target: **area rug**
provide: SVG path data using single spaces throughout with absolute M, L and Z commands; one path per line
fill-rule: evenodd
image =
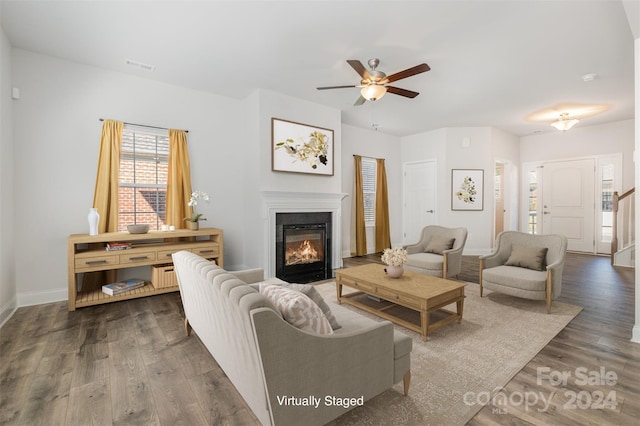
M 553 301 L 551 314 L 546 314 L 545 302 L 521 299 L 485 290 L 485 297 L 479 298 L 479 285 L 471 283 L 466 286 L 463 319 L 460 324 L 454 322 L 431 333 L 427 342 L 423 342 L 420 335 L 401 326 L 394 325 L 395 329 L 413 338 L 413 348 L 411 356 L 411 385 L 408 398 L 403 396 L 401 383 L 335 420 L 330 425 L 378 425 L 382 424 L 423 425 L 464 425 L 484 406 L 476 401 L 501 390 L 534 356 L 583 309 L 577 306 Z M 330 306 L 336 303 L 335 282 L 316 285 Z M 346 304 L 346 308 L 378 320 L 382 319 Z M 455 310 L 454 304 L 447 309 Z M 344 294 L 351 290 L 345 287 Z

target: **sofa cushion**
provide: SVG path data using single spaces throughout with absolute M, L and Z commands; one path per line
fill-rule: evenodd
M 548 249 L 545 247 L 534 247 L 514 244 L 511 249 L 511 253 L 508 259 L 505 263 L 506 266 L 513 266 L 526 268 L 534 270 L 541 271 L 545 268 L 545 260 Z
M 488 282 L 497 284 L 508 287 L 515 287 L 530 291 L 546 291 L 546 279 L 547 275 L 546 271 L 537 271 L 530 269 L 518 267 L 501 265 L 496 267 L 486 269 L 482 271 L 483 283 Z
M 261 284 L 273 284 L 282 286 L 302 293 L 309 297 L 322 311 L 331 325 L 332 329 L 336 330 L 342 327 L 333 314 L 329 306 L 324 300 L 322 296 L 313 285 L 289 283 L 276 278 L 272 278 L 261 282 L 248 285 L 258 291 L 259 291 Z
M 329 306 L 325 301 L 314 285 L 306 284 L 301 284 L 283 282 L 282 286 L 302 293 L 309 297 L 322 311 L 331 325 L 332 329 L 336 330 L 342 327 L 338 322 L 331 310 Z
M 454 246 L 455 238 L 445 236 L 435 235 L 429 239 L 429 241 L 425 250 L 426 253 L 433 253 L 442 255 L 444 251 L 451 249 Z
M 416 253 L 408 255 L 408 260 L 406 265 L 412 266 L 423 269 L 428 270 L 442 271 L 443 267 L 443 256 L 438 254 L 430 253 Z
M 306 295 L 297 291 L 279 285 L 269 284 L 260 284 L 259 291 L 274 303 L 287 322 L 300 329 L 324 335 L 333 334 L 333 330 L 328 320 L 320 308 Z

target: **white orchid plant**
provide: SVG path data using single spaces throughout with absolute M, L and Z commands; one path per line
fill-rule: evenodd
M 209 195 L 202 191 L 194 191 L 191 195 L 190 201 L 187 205 L 193 208 L 193 212 L 191 216 L 184 219 L 185 221 L 192 222 L 197 222 L 207 220 L 204 218 L 202 213 L 197 213 L 196 208 L 199 201 L 209 202 Z
M 397 267 L 402 266 L 408 261 L 407 254 L 407 250 L 401 247 L 394 248 L 390 248 L 384 249 L 383 253 L 381 258 L 382 262 L 389 266 L 395 266 Z

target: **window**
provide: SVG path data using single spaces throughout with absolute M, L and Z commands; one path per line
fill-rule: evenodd
M 362 170 L 363 192 L 364 204 L 365 226 L 375 226 L 375 213 L 376 191 L 376 180 L 377 164 L 375 159 L 367 158 L 362 158 Z
M 601 216 L 601 242 L 611 243 L 612 239 L 612 233 L 613 213 L 612 204 L 614 188 L 614 164 L 606 164 L 601 167 Z
M 536 234 L 538 231 L 537 227 L 538 205 L 538 193 L 537 170 L 533 169 L 527 172 L 528 180 L 528 217 L 527 232 L 531 234 Z
M 149 224 L 151 230 L 158 230 L 165 224 L 166 212 L 166 196 L 168 173 L 169 139 L 167 134 L 136 130 L 126 127 L 123 131 L 119 180 L 119 206 L 118 231 L 125 231 L 128 224 Z

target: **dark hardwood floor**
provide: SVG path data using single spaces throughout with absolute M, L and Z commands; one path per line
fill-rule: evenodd
M 79 309 L 68 313 L 66 302 L 19 308 L 0 330 L 0 425 L 176 425 L 258 424 L 256 419 L 196 336 L 186 337 L 183 328 L 183 314 L 179 293 L 174 293 Z M 634 321 L 634 273 L 632 269 L 612 268 L 608 258 L 568 254 L 565 268 L 561 301 L 582 306 L 584 310 L 501 390 L 509 399 L 506 405 L 488 404 L 470 421 L 470 425 L 586 424 L 637 425 L 640 417 L 640 345 L 629 342 Z M 478 257 L 464 256 L 461 280 L 478 283 Z M 538 384 L 538 369 L 571 373 L 566 385 L 554 385 L 545 380 Z M 345 266 L 379 261 L 379 255 L 345 259 Z M 604 383 L 580 380 L 583 369 L 585 374 L 608 374 Z M 540 398 L 551 396 L 553 401 L 546 410 Z M 526 405 L 520 398 L 538 399 L 537 404 Z
M 609 258 L 572 253 L 568 253 L 564 269 L 562 293 L 558 300 L 583 307 L 583 311 L 540 352 L 502 389 L 502 393 L 510 398 L 504 406 L 499 398 L 494 405 L 490 402 L 470 421 L 468 425 L 587 425 L 640 425 L 640 344 L 630 342 L 634 321 L 635 269 L 611 267 Z M 458 279 L 478 284 L 479 259 L 475 256 L 463 256 L 462 269 Z M 371 262 L 382 263 L 378 254 L 345 259 L 345 267 Z M 545 374 L 556 378 L 556 372 L 567 374 L 566 385 L 543 378 Z M 611 379 L 608 383 L 601 383 L 596 376 L 601 379 L 608 374 Z M 546 410 L 542 399 L 548 400 L 552 394 L 551 403 Z M 529 398 L 530 404 L 522 402 L 521 398 Z

